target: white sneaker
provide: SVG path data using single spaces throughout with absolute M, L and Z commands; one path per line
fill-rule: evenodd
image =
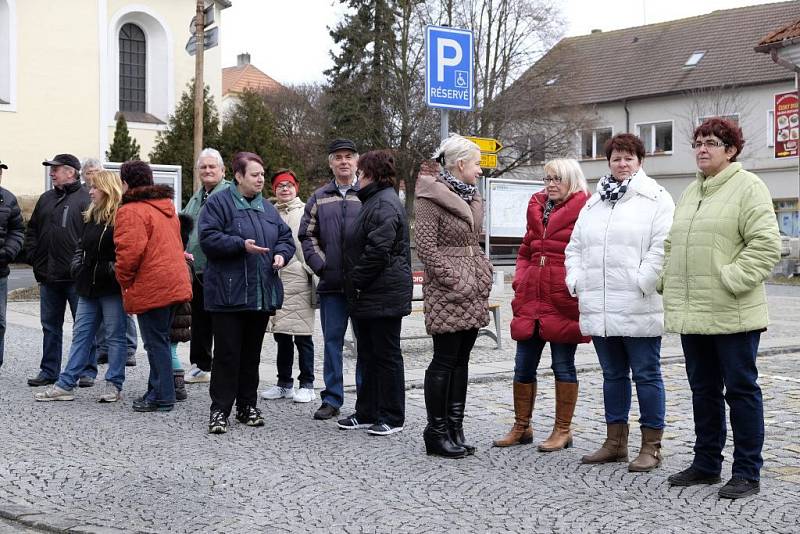
M 34 397 L 36 401 L 73 401 L 75 397 L 72 391 L 65 390 L 57 386 L 56 384 L 52 384 L 40 392 L 35 393 Z
M 261 397 L 266 400 L 274 400 L 284 398 L 292 399 L 294 396 L 294 387 L 286 388 L 275 385 L 265 390 L 261 393 Z
M 198 368 L 196 364 L 193 364 L 190 370 L 185 373 L 184 382 L 187 383 L 206 383 L 210 382 L 211 372 L 209 371 L 204 371 Z
M 301 387 L 295 392 L 293 400 L 298 403 L 307 403 L 312 401 L 316 399 L 315 389 L 307 387 Z

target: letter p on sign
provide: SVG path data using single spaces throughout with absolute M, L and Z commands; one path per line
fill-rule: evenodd
M 463 56 L 461 45 L 455 40 L 447 38 L 439 38 L 437 41 L 437 82 L 445 82 L 445 67 L 453 67 L 457 66 L 461 63 Z M 446 50 L 452 50 L 456 53 L 451 57 L 447 57 Z

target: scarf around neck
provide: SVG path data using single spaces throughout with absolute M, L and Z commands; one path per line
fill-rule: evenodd
M 610 173 L 601 178 L 599 183 L 600 187 L 600 196 L 602 201 L 609 201 L 612 205 L 614 204 L 623 197 L 629 186 L 630 181 L 635 177 L 638 172 L 619 183 Z
M 477 189 L 475 185 L 471 185 L 466 183 L 452 175 L 448 170 L 444 169 L 440 173 L 440 175 L 445 182 L 453 188 L 456 194 L 468 203 L 472 201 Z

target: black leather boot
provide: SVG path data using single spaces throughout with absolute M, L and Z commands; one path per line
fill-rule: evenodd
M 464 447 L 456 445 L 452 442 L 448 433 L 447 418 L 448 394 L 450 383 L 451 373 L 427 370 L 425 375 L 424 390 L 426 408 L 427 412 L 428 424 L 423 434 L 427 455 L 436 455 L 449 458 L 462 458 L 467 455 L 467 451 Z
M 463 428 L 463 423 L 468 382 L 468 366 L 454 368 L 451 374 L 447 409 L 448 431 L 451 440 L 454 444 L 465 448 L 468 455 L 472 455 L 476 452 L 476 447 L 465 443 Z

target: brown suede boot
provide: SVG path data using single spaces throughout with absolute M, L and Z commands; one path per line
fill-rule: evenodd
M 592 464 L 628 461 L 628 451 L 627 446 L 629 427 L 627 423 L 616 423 L 612 424 L 607 424 L 607 437 L 601 448 L 589 455 L 583 456 L 580 463 Z
M 572 434 L 570 429 L 578 394 L 578 383 L 563 382 L 555 381 L 556 412 L 555 423 L 550 436 L 538 446 L 538 450 L 542 452 L 551 452 L 571 447 L 573 442 Z
M 641 448 L 638 456 L 628 466 L 629 471 L 634 472 L 648 472 L 660 466 L 661 464 L 661 441 L 663 434 L 663 429 L 656 429 L 642 426 L 641 431 L 642 435 L 641 440 Z
M 493 442 L 495 447 L 506 447 L 521 444 L 530 444 L 533 440 L 533 433 L 530 423 L 535 400 L 537 386 L 536 382 L 527 384 L 516 382 L 513 383 L 513 390 L 515 417 L 515 422 L 512 428 L 506 436 Z

